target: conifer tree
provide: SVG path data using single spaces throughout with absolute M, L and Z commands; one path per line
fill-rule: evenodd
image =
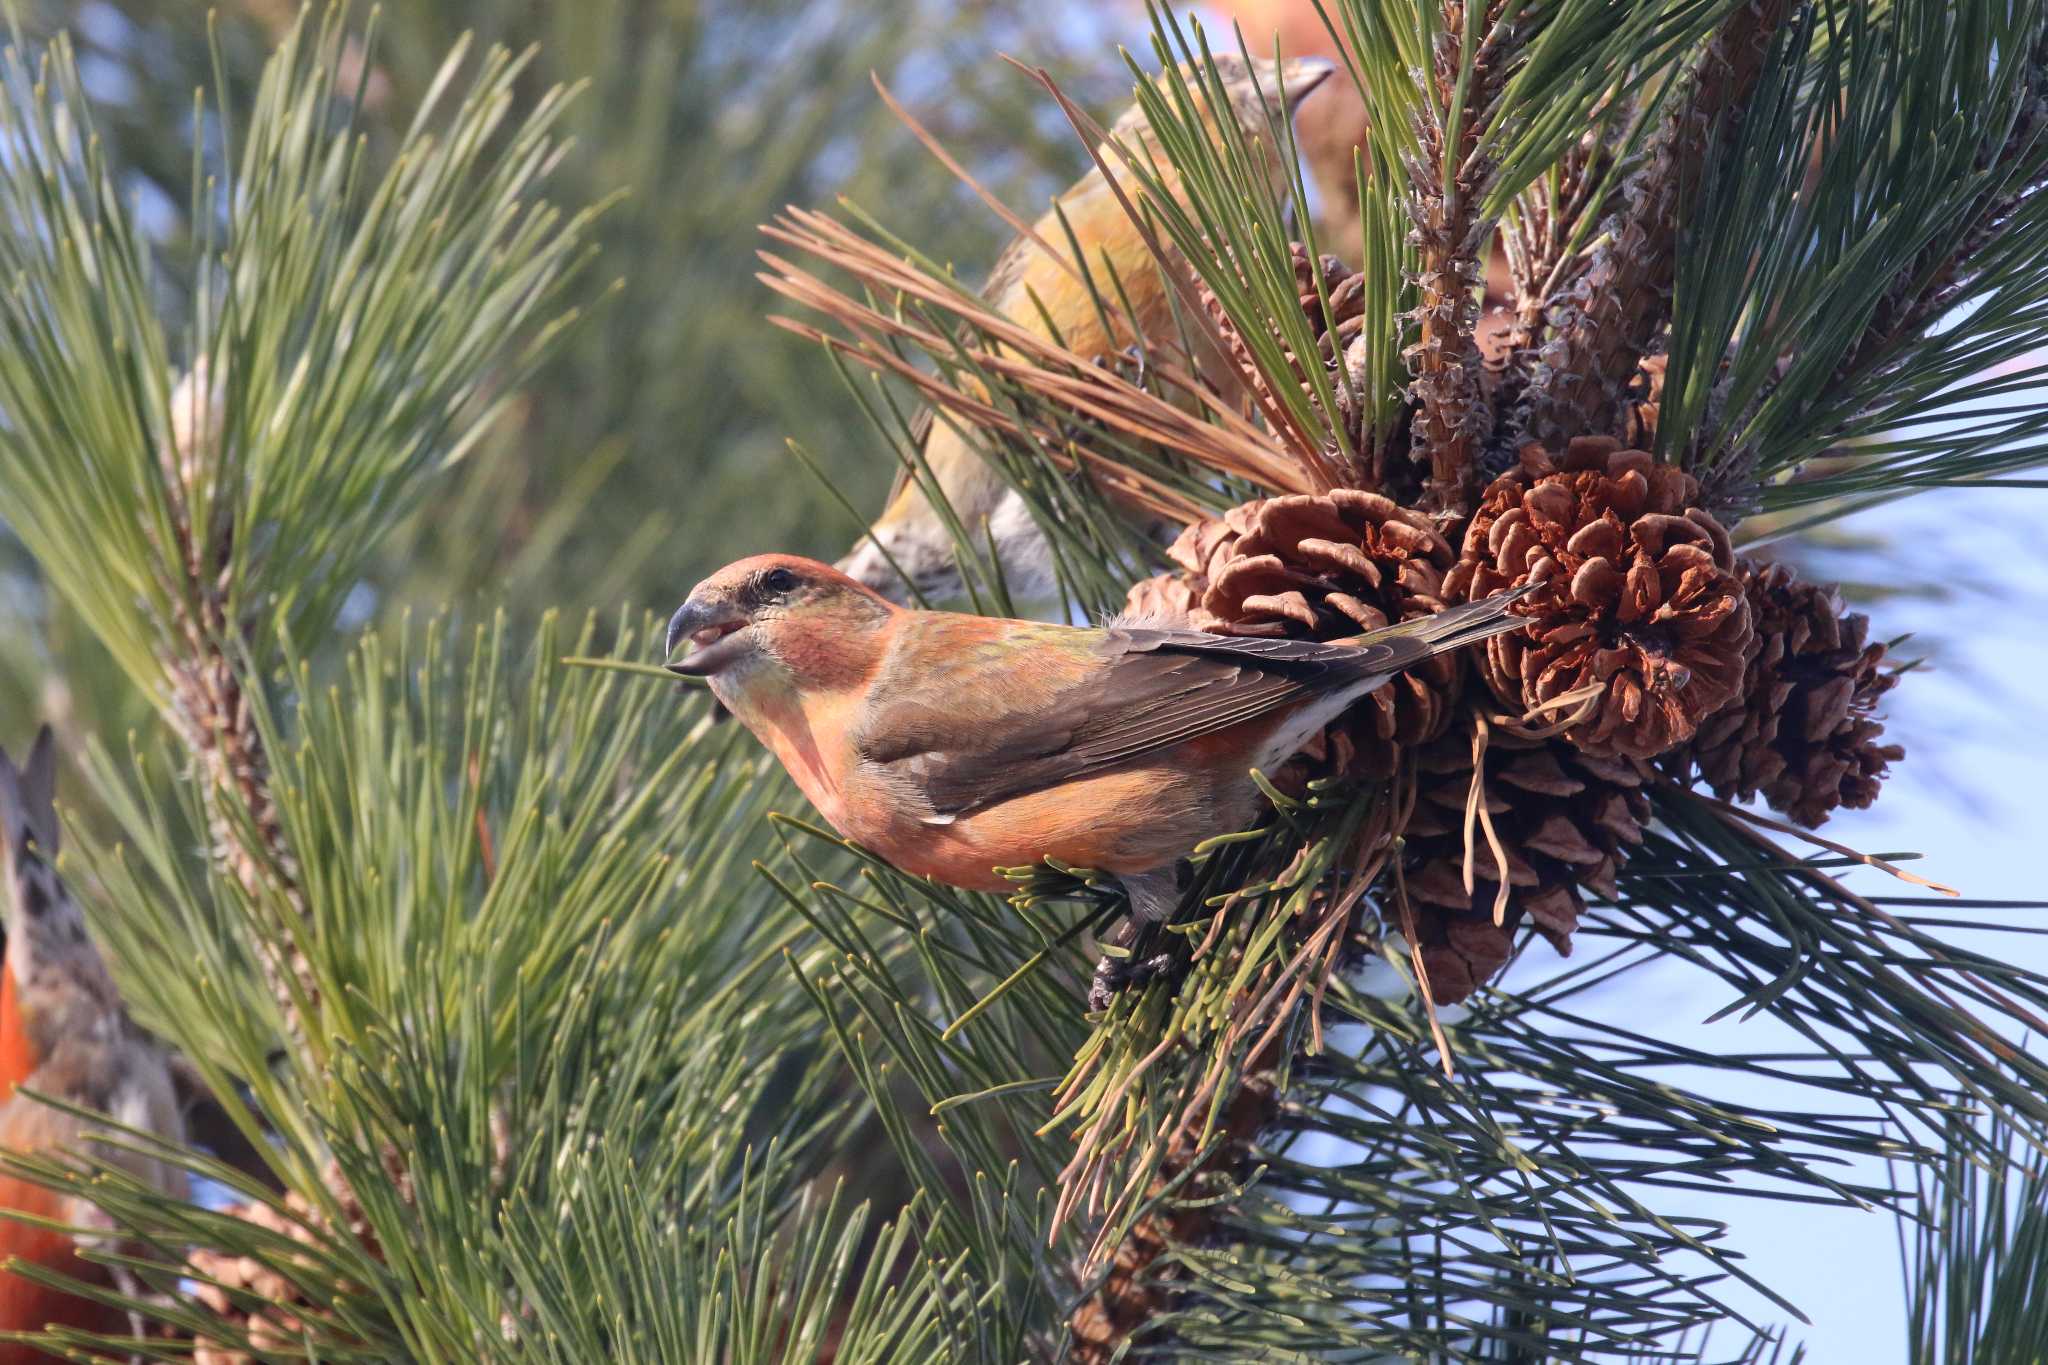
M 0 1156 L 0 1172 L 85 1201 L 118 1236 L 88 1246 L 117 1286 L 19 1270 L 120 1309 L 145 1335 L 59 1328 L 36 1339 L 71 1357 L 290 1361 L 1771 1360 L 1795 1355 L 1797 1305 L 1745 1268 L 1742 1229 L 1676 1213 L 1678 1191 L 1863 1208 L 1906 1229 L 1912 1359 L 2023 1359 L 2048 1333 L 2040 1285 L 2048 982 L 1924 921 L 1946 892 L 1818 830 L 1908 760 L 1881 733 L 1882 699 L 1914 680 L 1883 628 L 1789 571 L 1767 542 L 1927 487 L 2010 487 L 2044 457 L 2037 349 L 2048 328 L 2048 15 L 2039 1 L 1335 0 L 1327 13 L 1368 119 L 1352 238 L 1323 242 L 1264 169 L 1294 145 L 1199 116 L 1220 90 L 1202 31 L 1161 9 L 1149 61 L 1130 60 L 1153 140 L 1112 142 L 1053 75 L 1032 72 L 1081 147 L 1125 163 L 1176 317 L 1121 356 L 1082 355 L 1005 323 L 919 237 L 880 209 L 792 207 L 768 225 L 763 276 L 790 306 L 749 345 L 822 349 L 873 447 L 918 470 L 917 405 L 968 432 L 1045 530 L 1071 617 L 1138 607 L 1214 632 L 1334 639 L 1527 582 L 1528 632 L 1370 698 L 1266 784 L 1270 815 L 1196 849 L 1180 909 L 1145 949 L 1169 965 L 1090 1012 L 1091 939 L 1125 907 L 1087 868 L 1019 867 L 1012 897 L 960 893 L 903 875 L 815 825 L 768 756 L 660 670 L 654 623 L 634 611 L 578 623 L 471 592 L 418 619 L 380 612 L 409 511 L 497 468 L 502 418 L 582 337 L 608 277 L 600 205 L 562 194 L 571 94 L 533 81 L 534 56 L 458 43 L 390 119 L 371 117 L 376 27 L 338 11 L 282 23 L 259 82 L 205 94 L 183 241 L 152 236 L 114 151 L 69 40 L 16 41 L 0 74 L 0 491 L 7 521 L 80 642 L 104 653 L 141 708 L 84 745 L 95 814 L 72 821 L 61 864 L 137 1024 L 161 1042 L 201 1123 L 183 1144 L 95 1115 L 97 1145 Z M 1583 1001 L 1661 960 L 1704 974 L 1726 1000 L 1713 1055 L 1589 1017 Z M 1014 610 L 985 537 L 962 525 L 958 550 L 977 604 Z M 1484 263 L 1503 249 L 1515 284 L 1507 326 L 1482 326 Z M 1234 358 L 1237 392 L 1194 378 L 1196 349 Z M 1752 1046 L 1740 1015 L 1788 1025 L 1799 1048 Z M 1738 1282 L 1784 1310 L 1763 1322 L 1730 1307 Z M 1108 266 L 1081 264 L 1106 312 L 1124 295 Z M 124 1151 L 200 1178 L 145 1183 Z M 875 1177 L 878 1130 L 906 1195 Z

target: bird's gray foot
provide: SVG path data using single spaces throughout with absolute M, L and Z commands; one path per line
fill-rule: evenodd
M 1131 985 L 1142 985 L 1174 967 L 1176 959 L 1170 952 L 1161 952 L 1142 957 L 1134 955 L 1113 956 L 1106 953 L 1099 958 L 1091 984 L 1088 998 L 1091 1011 L 1106 1010 L 1118 992 Z
M 1130 906 L 1128 918 L 1106 942 L 1121 952 L 1105 952 L 1099 959 L 1089 991 L 1090 1010 L 1105 1010 L 1115 994 L 1126 986 L 1147 982 L 1175 965 L 1174 954 L 1155 950 L 1159 926 L 1169 919 L 1193 876 L 1192 864 L 1182 858 L 1169 867 L 1121 878 Z

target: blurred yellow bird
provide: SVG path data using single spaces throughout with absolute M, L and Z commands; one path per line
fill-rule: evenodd
M 1116 151 L 1105 144 L 1100 158 L 1117 176 L 1114 190 L 1097 167 L 1060 195 L 1029 236 L 1019 236 L 1001 254 L 981 292 L 1007 319 L 1041 337 L 1059 336 L 1069 350 L 1090 360 L 1117 356 L 1142 336 L 1156 341 L 1175 335 L 1169 284 L 1116 191 L 1138 204 L 1144 188 Z M 1022 500 L 950 424 L 926 411 L 918 418 L 922 460 L 960 525 L 973 535 L 991 535 L 1011 594 L 1021 599 L 1043 598 L 1055 590 L 1050 549 Z M 953 537 L 916 478 L 900 472 L 883 512 L 838 568 L 898 603 L 909 597 L 905 576 L 929 601 L 952 599 L 963 591 Z M 1214 59 L 1234 119 L 1245 134 L 1268 147 L 1266 162 L 1278 190 L 1288 172 L 1279 156 L 1270 154 L 1274 128 L 1335 70 L 1322 58 L 1275 61 L 1225 55 Z M 1171 165 L 1160 149 L 1141 106 L 1135 103 L 1114 122 L 1108 134 L 1142 160 L 1147 152 L 1178 198 Z M 1070 255 L 1069 228 L 1097 289 L 1109 302 L 1110 334 Z M 1237 383 L 1236 375 L 1218 372 L 1220 357 L 1207 357 L 1202 376 L 1227 394 Z M 1200 73 L 1184 67 L 1181 71 L 1209 119 Z M 1127 300 L 1138 335 L 1121 314 Z

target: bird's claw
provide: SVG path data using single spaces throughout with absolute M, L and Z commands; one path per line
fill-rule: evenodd
M 1106 1010 L 1118 992 L 1130 985 L 1141 985 L 1155 979 L 1174 965 L 1172 953 L 1162 952 L 1146 958 L 1114 957 L 1105 953 L 1098 961 L 1088 996 L 1091 1011 Z
M 1146 388 L 1150 377 L 1149 358 L 1147 350 L 1135 342 L 1113 355 L 1103 352 L 1095 353 L 1091 362 L 1098 367 L 1112 370 L 1135 387 Z
M 1121 358 L 1132 370 L 1129 380 L 1136 388 L 1147 388 L 1150 376 L 1148 351 L 1134 343 L 1123 350 Z

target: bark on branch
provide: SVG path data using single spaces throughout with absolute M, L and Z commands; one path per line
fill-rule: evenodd
M 287 844 L 272 794 L 269 764 L 239 659 L 250 627 L 231 618 L 228 603 L 235 528 L 230 498 L 197 499 L 194 493 L 221 475 L 225 380 L 201 356 L 171 394 L 172 430 L 159 456 L 171 513 L 172 544 L 166 548 L 164 572 L 179 581 L 163 659 L 178 731 L 201 767 L 214 856 L 256 901 L 278 895 L 290 907 L 291 921 L 279 939 L 288 945 L 306 909 L 296 863 Z M 303 952 L 293 947 L 258 951 L 266 978 L 283 1014 L 288 1039 L 305 1039 L 300 1003 L 317 1004 L 319 994 Z M 195 524 L 193 506 L 201 501 L 213 509 L 204 524 Z
M 1581 434 L 1623 436 L 1630 407 L 1630 384 L 1669 320 L 1680 227 L 1699 193 L 1701 172 L 1717 141 L 1725 142 L 1739 128 L 1741 115 L 1763 69 L 1775 33 L 1791 8 L 1791 0 L 1749 0 L 1726 19 L 1697 59 L 1654 134 L 1641 165 L 1623 187 L 1621 208 L 1606 221 L 1604 242 L 1552 313 L 1557 332 L 1541 346 L 1519 423 L 1522 438 L 1558 446 Z
M 1459 516 L 1468 510 L 1479 483 L 1479 456 L 1491 432 L 1492 411 L 1482 378 L 1482 355 L 1475 336 L 1487 225 L 1478 220 L 1478 207 L 1493 169 L 1476 152 L 1511 63 L 1508 34 L 1497 21 L 1503 5 L 1490 4 L 1482 32 L 1466 32 L 1464 6 L 1454 0 L 1444 5 L 1418 137 L 1419 153 L 1407 169 L 1412 185 L 1409 202 L 1419 256 L 1419 338 L 1405 355 L 1412 372 L 1411 394 L 1418 407 L 1412 427 L 1412 454 L 1428 467 L 1422 498 L 1430 509 Z M 1472 66 L 1462 102 L 1457 97 L 1468 48 Z

